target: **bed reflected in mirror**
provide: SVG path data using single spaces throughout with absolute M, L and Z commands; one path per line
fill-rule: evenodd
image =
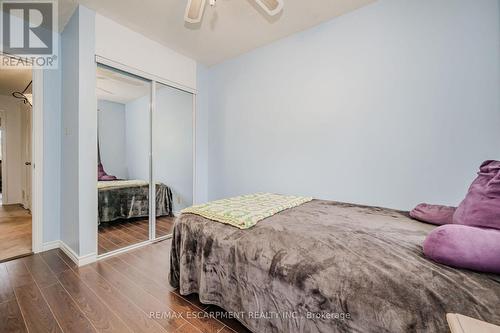
M 151 149 L 150 138 L 150 108 L 151 82 L 98 64 L 97 74 L 98 139 L 98 255 L 103 254 L 149 240 L 150 236 L 150 153 Z

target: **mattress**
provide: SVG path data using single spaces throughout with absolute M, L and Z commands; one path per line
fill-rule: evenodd
M 201 302 L 221 306 L 254 333 L 277 332 L 448 332 L 446 313 L 458 313 L 494 324 L 500 324 L 500 276 L 452 268 L 438 264 L 423 257 L 421 243 L 434 226 L 410 219 L 405 213 L 387 209 L 361 206 L 318 200 L 283 211 L 262 221 L 251 229 L 241 230 L 192 214 L 183 214 L 176 220 L 173 233 L 169 279 L 172 286 L 178 288 L 182 295 L 198 293 Z

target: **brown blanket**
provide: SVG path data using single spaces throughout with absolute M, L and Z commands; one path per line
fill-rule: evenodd
M 297 207 L 286 210 L 262 221 L 252 229 L 242 230 L 191 214 L 184 214 L 176 220 L 172 241 L 170 283 L 184 295 L 198 293 L 202 302 L 217 305 L 233 313 L 243 324 L 256 333 L 275 332 L 447 332 L 446 313 L 458 313 L 500 325 L 500 276 L 450 268 L 430 261 L 423 256 L 421 245 L 425 237 L 434 227 L 411 219 L 405 214 L 391 210 L 314 200 Z
M 119 186 L 112 186 L 115 181 L 107 182 L 110 186 L 103 187 L 98 189 L 98 224 L 105 222 L 110 222 L 121 219 L 132 219 L 140 217 L 149 217 L 149 184 L 141 185 Z M 156 186 L 156 216 L 172 216 L 172 194 L 171 189 L 164 184 L 158 183 Z M 115 182 L 120 184 L 120 181 Z

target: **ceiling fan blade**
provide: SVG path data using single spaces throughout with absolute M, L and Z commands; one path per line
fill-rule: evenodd
M 188 2 L 185 13 L 185 21 L 191 23 L 197 23 L 201 21 L 206 0 L 188 0 Z
M 277 14 L 283 9 L 284 5 L 284 4 L 283 0 L 255 0 L 257 4 L 261 7 L 271 16 L 273 16 Z

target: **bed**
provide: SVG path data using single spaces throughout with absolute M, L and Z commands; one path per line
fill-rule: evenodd
M 285 210 L 260 222 L 250 229 L 242 230 L 192 214 L 183 214 L 176 220 L 173 232 L 169 281 L 183 295 L 198 293 L 201 302 L 219 306 L 228 311 L 254 333 L 278 332 L 448 332 L 446 313 L 458 313 L 500 325 L 500 276 L 450 268 L 430 261 L 423 256 L 421 245 L 425 237 L 435 226 L 413 220 L 405 213 L 387 209 L 361 206 L 318 200 L 314 200 L 296 207 Z
M 98 223 L 110 222 L 122 219 L 131 219 L 149 216 L 149 183 L 142 180 L 115 180 L 113 181 L 98 181 Z M 156 183 L 156 216 L 172 216 L 172 193 L 169 187 L 162 183 Z

